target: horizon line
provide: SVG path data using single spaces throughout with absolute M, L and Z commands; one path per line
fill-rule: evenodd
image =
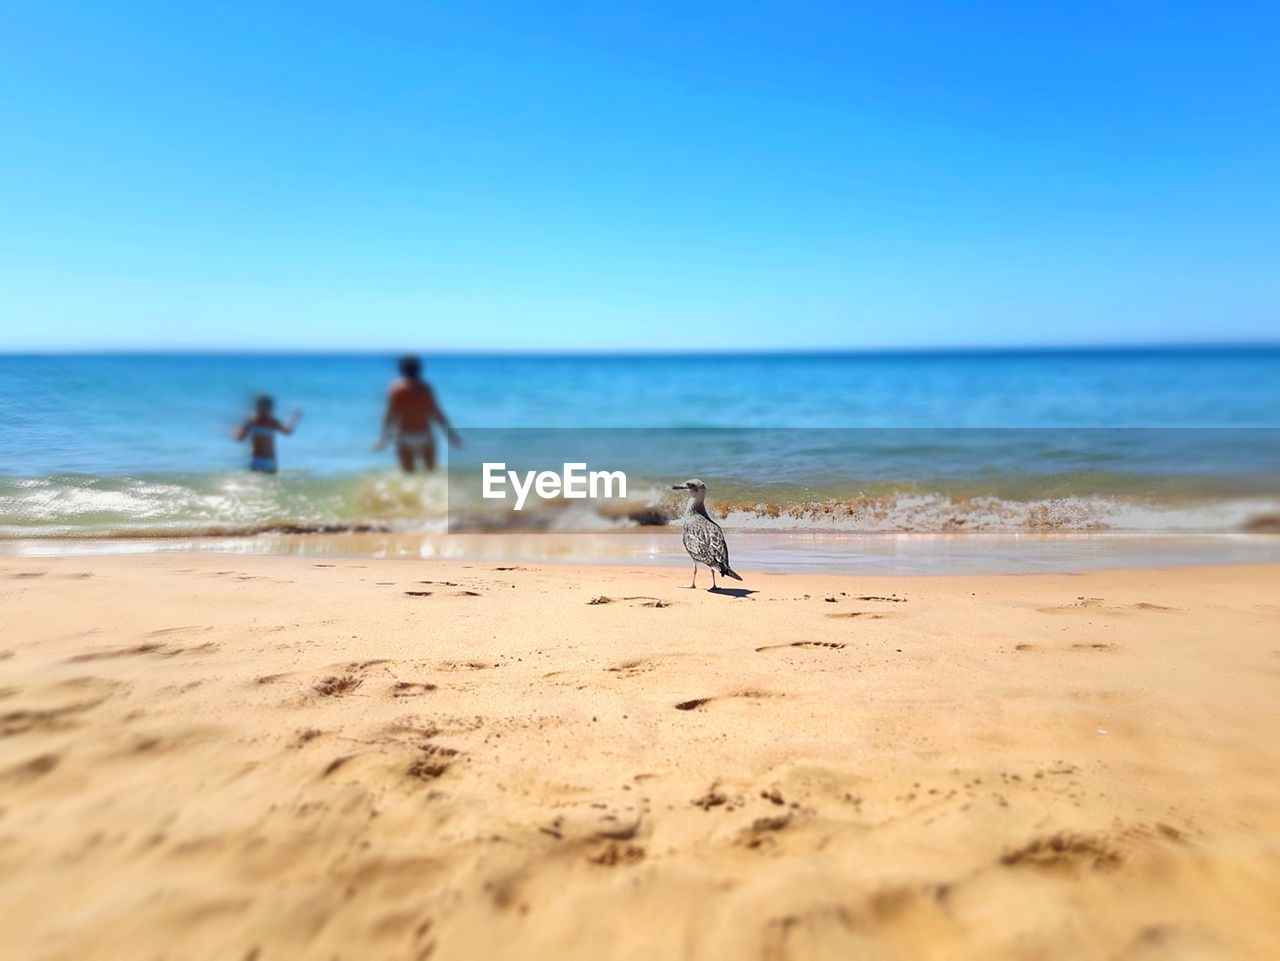
M 518 357 L 544 358 L 707 357 L 809 357 L 821 355 L 850 356 L 877 356 L 981 354 L 1064 354 L 1234 352 L 1245 350 L 1280 351 L 1280 339 L 1251 341 L 1091 344 L 940 346 L 850 346 L 768 347 L 669 349 L 630 348 L 545 348 L 511 349 L 388 347 L 381 348 L 193 347 L 113 347 L 58 349 L 0 349 L 0 357 L 128 357 L 205 356 L 322 357 L 353 356 L 384 357 L 412 353 L 441 358 Z

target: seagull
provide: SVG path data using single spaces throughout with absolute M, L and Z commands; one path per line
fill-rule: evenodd
M 688 492 L 691 496 L 683 515 L 683 544 L 694 562 L 693 583 L 689 586 L 696 589 L 696 574 L 699 563 L 711 568 L 713 582 L 712 590 L 716 590 L 715 573 L 741 581 L 741 577 L 730 568 L 727 544 L 721 528 L 709 516 L 704 504 L 707 491 L 707 485 L 698 479 L 691 479 L 682 484 L 673 486 L 672 490 Z

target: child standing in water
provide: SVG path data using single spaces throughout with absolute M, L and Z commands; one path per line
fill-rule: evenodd
M 254 414 L 249 417 L 236 432 L 235 439 L 242 442 L 247 436 L 251 443 L 251 455 L 249 470 L 274 474 L 279 470 L 275 450 L 275 433 L 292 434 L 301 417 L 301 411 L 294 410 L 286 423 L 281 423 L 274 415 L 274 401 L 269 395 L 261 395 L 256 399 Z

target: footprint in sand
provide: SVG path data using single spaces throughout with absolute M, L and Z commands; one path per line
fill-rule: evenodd
M 165 653 L 168 645 L 156 642 L 149 642 L 128 647 L 81 653 L 68 658 L 68 662 L 83 662 L 143 655 L 153 653 Z
M 49 753 L 44 753 L 7 769 L 0 774 L 0 782 L 23 783 L 39 779 L 53 770 L 58 766 L 61 760 L 60 755 Z
M 1106 870 L 1118 867 L 1122 861 L 1120 853 L 1108 843 L 1105 838 L 1066 832 L 1061 832 L 1048 836 L 1036 838 L 1018 848 L 1006 851 L 999 859 L 1000 864 L 1007 867 L 1029 867 L 1043 869 L 1073 870 L 1080 869 Z
M 782 814 L 758 818 L 740 833 L 738 843 L 748 848 L 753 849 L 770 846 L 774 843 L 772 835 L 785 829 L 791 822 L 793 815 L 789 812 Z
M 675 706 L 676 710 L 689 711 L 698 708 L 710 702 L 712 698 L 696 698 L 677 703 Z
M 634 677 L 656 669 L 658 660 L 642 658 L 628 661 L 606 668 L 606 672 L 618 674 L 623 677 Z
M 1166 613 L 1177 613 L 1180 609 L 1148 602 L 1138 602 L 1126 605 L 1106 604 L 1103 598 L 1081 596 L 1073 603 L 1061 605 L 1041 607 L 1036 610 L 1041 613 L 1056 613 L 1089 611 L 1109 616 L 1121 616 L 1132 611 L 1142 611 Z
M 406 770 L 406 775 L 417 780 L 431 781 L 439 778 L 449 770 L 451 765 L 451 759 L 457 757 L 459 753 L 456 749 L 430 743 L 426 743 L 420 749 L 421 756 L 410 763 Z
M 657 655 L 650 657 L 634 658 L 606 668 L 607 672 L 619 674 L 624 677 L 632 677 L 658 669 L 665 661 L 686 658 L 692 655 L 676 653 L 676 654 Z
M 723 806 L 727 804 L 729 800 L 728 796 L 721 792 L 713 785 L 704 795 L 692 801 L 693 806 L 698 807 L 705 811 L 709 811 L 711 808 Z
M 1045 606 L 1037 609 L 1041 613 L 1058 613 L 1100 608 L 1103 602 L 1102 598 L 1085 597 L 1081 596 L 1071 603 Z
M 715 700 L 732 699 L 737 698 L 753 700 L 781 697 L 786 696 L 775 692 L 752 689 L 744 689 L 719 696 L 718 698 L 708 697 L 685 700 L 674 705 L 677 710 L 688 711 L 697 709 Z
M 763 652 L 771 650 L 794 648 L 817 648 L 831 650 L 840 650 L 845 648 L 847 644 L 835 642 L 803 641 L 799 641 L 782 644 L 767 645 L 755 648 L 755 652 Z
M 606 867 L 613 867 L 636 864 L 643 860 L 646 855 L 646 849 L 640 846 L 631 844 L 620 844 L 616 842 L 608 842 L 603 849 L 596 853 L 587 857 L 587 861 L 594 865 Z
M 328 697 L 344 696 L 362 686 L 363 680 L 352 675 L 343 676 L 329 676 L 316 683 L 313 688 L 318 694 Z
M 1083 652 L 1090 651 L 1101 652 L 1119 650 L 1119 646 L 1115 644 L 1102 642 L 1087 642 L 1075 643 L 1065 646 L 1046 646 L 1024 642 L 1016 645 L 1013 651 L 1023 653 L 1041 653 L 1055 650 L 1060 651 L 1070 651 Z
M 604 605 L 621 601 L 640 601 L 642 607 L 663 608 L 672 606 L 674 602 L 654 597 L 644 596 L 631 596 L 614 598 L 602 595 L 593 598 L 587 602 L 589 606 L 595 606 Z
M 326 778 L 340 769 L 353 759 L 356 755 L 345 755 L 333 759 L 325 768 L 320 776 Z
M 144 643 L 127 647 L 85 652 L 68 658 L 68 662 L 85 662 L 134 656 L 153 655 L 166 658 L 184 654 L 206 654 L 216 652 L 219 648 L 218 644 L 210 642 L 193 647 L 176 647 L 168 643 L 154 642 L 144 642 Z
M 23 689 L 18 696 L 27 698 L 27 703 L 0 714 L 0 737 L 67 730 L 78 726 L 84 715 L 106 702 L 121 685 L 104 679 L 84 677 L 49 685 L 41 689 Z
M 58 708 L 46 708 L 38 710 L 11 710 L 4 714 L 0 714 L 0 737 L 11 737 L 15 735 L 25 735 L 34 731 L 62 731 L 66 728 L 76 726 L 72 719 L 76 715 L 96 707 L 99 701 L 91 701 L 91 703 L 63 705 Z
M 420 682 L 398 681 L 391 688 L 392 696 L 396 698 L 412 697 L 421 695 L 438 689 L 437 685 L 427 682 Z
M 213 631 L 213 626 L 209 625 L 193 625 L 189 626 L 181 626 L 148 631 L 145 636 L 150 637 L 161 637 L 180 634 L 204 634 Z

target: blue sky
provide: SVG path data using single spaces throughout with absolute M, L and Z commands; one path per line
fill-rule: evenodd
M 628 4 L 67 2 L 11 0 L 0 7 L 0 349 L 235 348 L 610 349 L 861 348 L 1280 340 L 1280 6 L 1273 3 L 658 3 Z

